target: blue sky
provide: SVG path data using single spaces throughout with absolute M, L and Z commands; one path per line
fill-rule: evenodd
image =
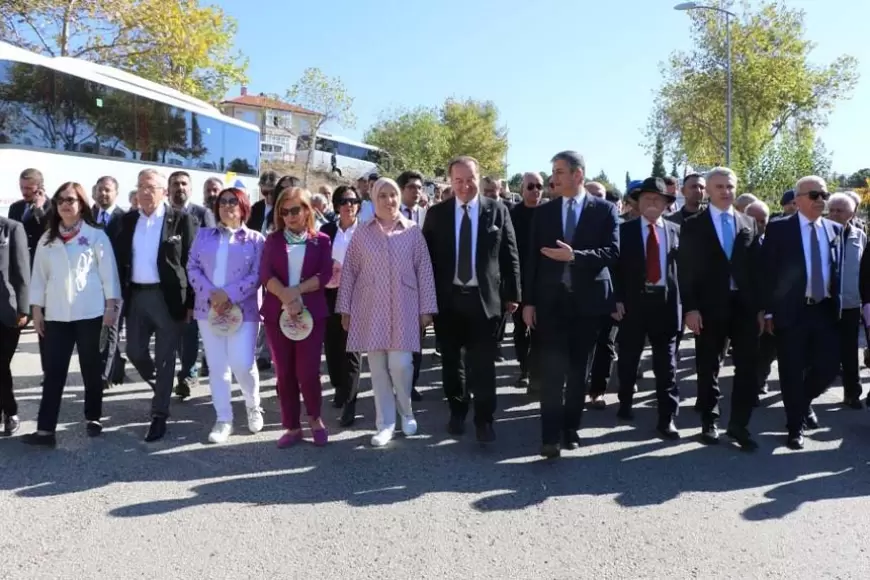
M 356 128 L 330 128 L 335 133 L 358 139 L 383 111 L 402 106 L 438 106 L 449 96 L 493 100 L 509 133 L 509 173 L 548 169 L 551 155 L 561 149 L 576 149 L 585 155 L 589 173 L 604 169 L 615 184 L 621 184 L 627 169 L 635 179 L 651 171 L 651 159 L 640 145 L 655 89 L 659 86 L 658 64 L 673 50 L 689 48 L 688 16 L 672 9 L 676 0 L 437 0 L 334 0 L 325 3 L 282 0 L 217 0 L 218 4 L 239 21 L 238 48 L 251 58 L 249 92 L 284 93 L 307 67 L 319 67 L 328 75 L 341 77 L 355 100 Z M 866 143 L 870 134 L 870 46 L 858 22 L 870 22 L 870 3 L 853 0 L 788 0 L 789 5 L 805 9 L 808 37 L 818 43 L 812 60 L 826 63 L 843 53 L 859 58 L 861 80 L 850 101 L 840 103 L 821 136 L 833 154 L 834 170 L 848 173 L 870 165 Z

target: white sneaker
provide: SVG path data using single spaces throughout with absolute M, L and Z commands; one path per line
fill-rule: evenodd
M 402 430 L 405 436 L 412 436 L 416 434 L 418 429 L 418 424 L 414 417 L 407 417 L 409 418 L 402 417 Z
M 248 428 L 250 432 L 254 434 L 259 433 L 263 429 L 264 425 L 263 413 L 260 408 L 249 408 L 247 411 Z
M 391 428 L 382 430 L 372 437 L 371 444 L 374 447 L 384 447 L 393 439 L 394 429 Z
M 227 441 L 232 432 L 232 424 L 228 422 L 216 422 L 208 438 L 209 442 L 217 444 L 224 443 Z

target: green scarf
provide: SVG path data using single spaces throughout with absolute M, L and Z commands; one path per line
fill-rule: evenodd
M 283 232 L 285 240 L 288 244 L 292 245 L 296 245 L 305 244 L 308 239 L 308 232 L 306 231 L 300 234 L 296 234 L 286 229 Z

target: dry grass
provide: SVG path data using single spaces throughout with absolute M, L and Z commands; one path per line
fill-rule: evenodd
M 313 171 L 309 174 L 307 188 L 309 191 L 316 192 L 320 186 L 324 185 L 333 190 L 341 185 L 349 185 L 353 183 L 349 180 L 340 178 L 329 172 Z M 294 163 L 270 162 L 263 162 L 261 165 L 261 172 L 269 170 L 275 171 L 279 176 L 292 175 L 302 179 L 304 175 L 304 166 Z

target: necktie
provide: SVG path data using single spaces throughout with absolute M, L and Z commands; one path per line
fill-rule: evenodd
M 577 221 L 577 218 L 575 204 L 575 199 L 572 198 L 568 200 L 568 205 L 566 213 L 566 219 L 564 229 L 564 242 L 570 245 L 573 239 Z M 562 277 L 562 282 L 569 290 L 572 285 L 570 264 L 566 263 L 564 269 Z
M 30 216 L 32 212 L 30 204 L 27 204 L 24 211 L 22 215 L 21 222 L 23 223 L 27 221 L 27 220 Z
M 103 226 L 107 226 L 109 220 L 108 219 L 108 214 L 105 210 L 101 210 L 101 222 Z
M 472 279 L 472 230 L 471 221 L 468 212 L 467 204 L 462 206 L 464 213 L 461 222 L 459 240 L 459 249 L 457 269 L 457 277 L 461 283 L 466 284 Z
M 407 218 L 412 220 L 413 219 L 411 209 L 406 207 L 405 210 Z
M 728 259 L 730 260 L 732 256 L 734 243 L 734 232 L 732 218 L 728 213 L 723 212 L 721 214 L 722 241 L 723 249 Z
M 810 298 L 816 301 L 820 301 L 824 299 L 826 294 L 820 246 L 817 231 L 816 225 L 810 222 L 809 226 L 811 230 L 810 237 L 810 256 L 811 260 L 810 287 Z
M 659 242 L 656 229 L 654 224 L 648 224 L 648 233 L 646 247 L 646 261 L 647 283 L 651 284 L 655 284 L 660 281 L 662 276 L 659 252 Z

